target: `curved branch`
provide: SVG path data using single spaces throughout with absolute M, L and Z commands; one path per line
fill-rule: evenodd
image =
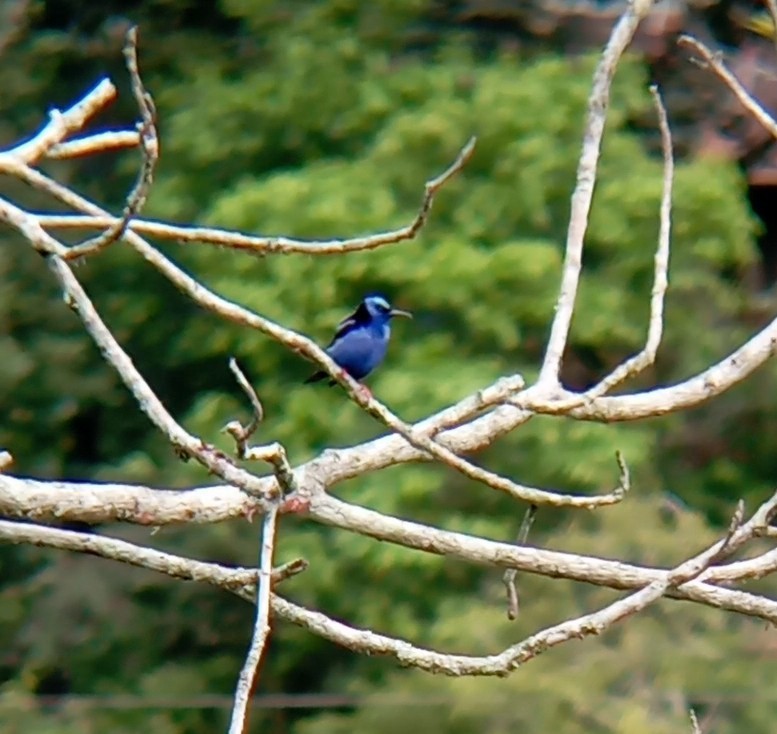
M 649 0 L 641 0 L 637 2 L 630 2 L 626 11 L 614 27 L 594 75 L 592 89 L 590 94 L 582 150 L 578 165 L 576 186 L 572 196 L 570 218 L 561 286 L 544 360 L 538 382 L 545 386 L 554 387 L 559 385 L 559 371 L 571 324 L 581 269 L 584 241 L 597 173 L 597 168 L 609 101 L 610 88 L 619 61 L 632 39 L 641 20 L 648 14 L 653 3 Z
M 181 243 L 199 243 L 215 245 L 258 254 L 290 254 L 335 255 L 373 250 L 388 244 L 394 244 L 413 239 L 426 223 L 435 198 L 440 189 L 463 168 L 473 155 L 476 141 L 473 136 L 461 150 L 452 164 L 438 176 L 426 182 L 421 205 L 413 221 L 399 229 L 363 237 L 317 241 L 303 241 L 285 237 L 268 237 L 254 236 L 216 228 L 178 225 L 134 218 L 127 228 L 138 234 Z M 90 216 L 68 215 L 41 215 L 37 218 L 43 227 L 49 229 L 100 229 L 115 226 L 122 220 L 102 214 Z

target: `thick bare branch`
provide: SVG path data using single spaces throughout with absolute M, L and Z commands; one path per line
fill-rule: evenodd
M 514 569 L 507 569 L 503 575 L 503 582 L 505 586 L 507 595 L 507 618 L 514 621 L 518 616 L 520 607 L 519 596 L 515 582 L 518 572 Z M 530 505 L 525 514 L 517 536 L 516 545 L 525 545 L 530 530 L 535 518 L 537 509 L 537 505 Z
M 519 571 L 572 580 L 622 590 L 640 589 L 657 580 L 664 571 L 625 563 L 561 552 L 497 542 L 396 518 L 348 503 L 320 491 L 312 495 L 307 512 L 311 519 L 339 528 L 425 552 L 501 569 L 514 568 Z M 253 499 L 234 487 L 221 486 L 181 491 L 153 489 L 128 485 L 93 485 L 23 479 L 0 474 L 0 514 L 34 519 L 55 518 L 62 521 L 75 519 L 92 523 L 117 520 L 153 525 L 187 522 L 214 522 L 252 514 L 261 509 Z M 672 598 L 683 599 L 777 623 L 777 602 L 754 595 L 711 585 L 718 575 L 728 583 L 732 575 L 722 567 L 709 570 L 699 579 L 667 593 Z M 764 514 L 759 510 L 750 521 L 761 528 Z M 305 482 L 316 482 L 315 474 L 305 474 Z M 274 478 L 264 478 L 265 482 L 274 486 Z
M 26 544 L 94 555 L 161 573 L 182 580 L 204 582 L 216 587 L 243 594 L 252 601 L 255 597 L 254 591 L 258 578 L 257 568 L 231 568 L 216 564 L 179 556 L 103 535 L 67 530 L 24 522 L 0 520 L 0 542 L 12 544 Z M 304 559 L 295 559 L 272 570 L 271 582 L 274 586 L 306 570 L 308 565 Z

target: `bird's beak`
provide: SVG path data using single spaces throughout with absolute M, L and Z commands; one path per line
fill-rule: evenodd
M 413 317 L 411 313 L 403 310 L 397 309 L 391 309 L 390 314 L 391 317 L 398 317 L 396 316 L 412 319 Z

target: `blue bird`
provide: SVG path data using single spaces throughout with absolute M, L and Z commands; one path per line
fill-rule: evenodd
M 385 357 L 390 337 L 390 319 L 397 316 L 413 318 L 409 312 L 393 308 L 383 296 L 375 294 L 366 296 L 353 314 L 341 321 L 331 342 L 325 350 L 334 361 L 354 379 L 360 380 L 368 375 L 382 362 Z M 317 371 L 304 382 L 311 383 L 328 377 L 326 371 Z M 330 379 L 329 385 L 335 385 L 336 381 Z

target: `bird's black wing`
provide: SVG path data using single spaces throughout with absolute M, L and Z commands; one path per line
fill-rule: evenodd
M 371 316 L 364 303 L 361 303 L 353 313 L 341 321 L 338 325 L 335 333 L 327 349 L 332 346 L 335 342 L 356 327 L 367 324 L 371 321 Z

